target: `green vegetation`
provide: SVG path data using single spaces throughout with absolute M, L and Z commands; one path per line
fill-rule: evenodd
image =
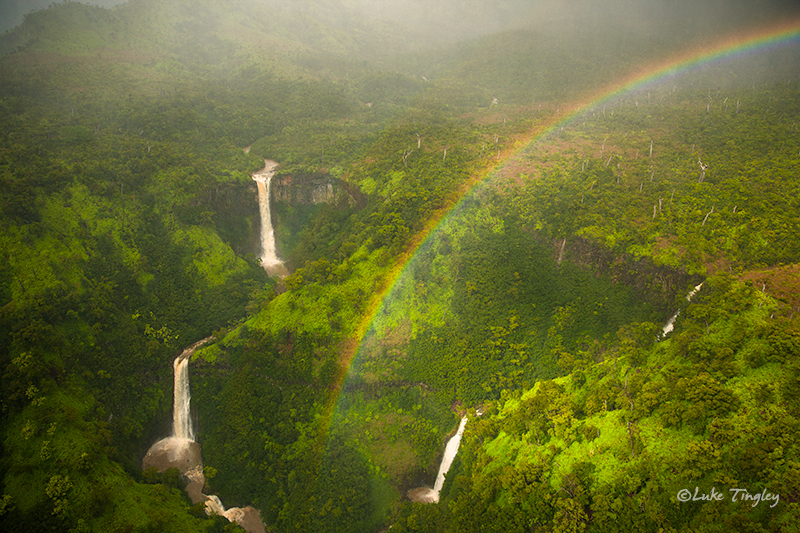
M 698 40 L 666 22 L 656 30 L 606 25 L 611 16 L 591 9 L 573 26 L 554 22 L 521 2 L 455 2 L 430 8 L 429 18 L 394 7 L 368 14 L 357 1 L 291 3 L 133 0 L 111 11 L 69 2 L 29 15 L 24 25 L 0 38 L 0 359 L 1 397 L 0 529 L 19 531 L 222 531 L 236 528 L 188 501 L 179 472 L 140 469 L 148 445 L 170 432 L 172 360 L 182 347 L 213 334 L 190 363 L 193 404 L 209 492 L 219 494 L 226 507 L 254 505 L 274 531 L 559 531 L 785 531 L 797 523 L 799 380 L 798 188 L 800 100 L 794 48 L 770 51 L 771 77 L 754 83 L 735 62 L 692 74 L 597 105 L 529 142 L 564 117 L 565 105 Z M 278 161 L 282 197 L 272 203 L 277 242 L 292 274 L 271 280 L 256 261 L 259 219 L 252 174 L 268 158 Z M 444 444 L 465 411 L 472 418 L 438 506 L 410 503 L 406 491 L 432 482 Z M 777 505 L 732 502 L 733 488 L 780 495 Z M 726 501 L 678 502 L 680 489 L 723 492 Z M 460 42 L 472 19 L 500 32 Z M 720 17 L 705 33 L 740 29 L 745 19 Z M 307 189 L 329 187 L 336 201 L 313 204 Z M 660 326 L 679 309 L 675 330 L 664 339 Z M 457 5 L 466 12 L 459 21 L 445 15 Z M 689 303 L 684 296 L 702 280 L 703 288 Z
M 798 331 L 788 320 L 770 318 L 779 305 L 752 287 L 721 274 L 709 279 L 675 332 L 665 341 L 653 343 L 653 337 L 621 341 L 618 349 L 603 360 L 565 378 L 541 382 L 527 391 L 508 392 L 498 401 L 485 405 L 485 415 L 474 420 L 462 446 L 458 471 L 451 477 L 450 504 L 428 507 L 407 503 L 398 526 L 401 531 L 524 531 L 533 524 L 549 524 L 553 531 L 623 531 L 740 529 L 745 524 L 759 524 L 767 531 L 783 530 L 797 519 L 792 502 L 798 493 L 796 411 L 789 393 L 796 379 L 792 357 L 796 355 Z M 686 489 L 694 496 L 696 486 L 700 494 L 722 493 L 722 501 L 681 501 L 679 491 Z M 732 489 L 745 489 L 751 494 L 773 494 L 772 501 L 734 500 Z

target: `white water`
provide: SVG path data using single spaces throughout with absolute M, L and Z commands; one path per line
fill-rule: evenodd
M 193 430 L 191 421 L 190 406 L 191 396 L 189 386 L 188 375 L 189 358 L 185 350 L 174 362 L 174 402 L 173 425 L 173 437 L 194 441 L 195 436 Z
M 463 435 L 467 421 L 467 417 L 463 417 L 456 433 L 447 443 L 434 486 L 434 490 L 437 494 L 437 502 L 438 500 L 438 494 L 441 490 L 444 484 L 445 476 L 449 470 L 459 449 L 461 439 Z
M 670 317 L 664 326 L 662 331 L 662 335 L 665 335 L 674 330 L 674 324 L 680 312 L 678 310 L 675 314 Z M 703 283 L 699 283 L 686 297 L 687 301 L 691 301 L 692 297 L 702 288 Z
M 265 167 L 252 175 L 252 179 L 257 183 L 261 224 L 261 262 L 265 269 L 269 270 L 274 268 L 283 266 L 281 259 L 277 256 L 274 233 L 271 221 L 270 202 L 270 188 L 271 180 L 275 173 L 278 166 L 276 162 L 269 160 L 265 160 Z
M 209 515 L 215 513 L 241 525 L 248 531 L 261 533 L 265 530 L 257 510 L 251 507 L 225 509 L 217 495 L 208 496 L 201 493 L 205 483 L 199 445 L 194 441 L 195 435 L 191 420 L 190 403 L 191 399 L 188 370 L 190 358 L 196 349 L 212 338 L 208 337 L 189 346 L 173 362 L 174 380 L 173 435 L 157 442 L 150 448 L 143 462 L 143 469 L 151 465 L 163 470 L 176 465 L 189 482 L 186 489 L 194 503 L 205 500 L 206 511 Z
M 408 491 L 409 498 L 415 501 L 426 503 L 438 503 L 440 494 L 444 484 L 445 477 L 451 466 L 457 454 L 467 421 L 467 416 L 462 417 L 457 433 L 448 441 L 433 488 L 422 487 Z

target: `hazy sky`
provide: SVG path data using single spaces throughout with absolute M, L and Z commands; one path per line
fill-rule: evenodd
M 410 34 L 424 35 L 445 41 L 460 40 L 517 26 L 545 27 L 572 23 L 577 27 L 587 22 L 606 24 L 653 34 L 666 31 L 697 35 L 722 27 L 748 26 L 800 14 L 800 1 L 796 0 L 236 0 L 233 4 L 239 9 L 256 6 L 264 10 L 304 9 L 346 18 L 355 17 L 368 24 L 373 22 L 407 29 Z M 21 23 L 25 14 L 65 0 L 0 0 L 0 33 L 10 30 Z M 82 3 L 110 7 L 121 4 L 127 0 L 74 0 Z M 222 7 L 230 0 L 216 0 Z M 159 0 L 165 4 L 173 0 Z
M 53 0 L 0 0 L 0 33 L 10 30 L 19 25 L 23 20 L 24 15 L 34 11 L 46 8 L 54 3 L 60 3 Z M 109 7 L 124 3 L 127 0 L 85 0 L 80 3 Z

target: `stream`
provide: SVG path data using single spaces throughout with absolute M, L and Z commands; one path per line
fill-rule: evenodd
M 467 417 L 465 415 L 461 420 L 460 424 L 456 433 L 448 442 L 446 446 L 433 488 L 425 487 L 419 487 L 408 491 L 407 496 L 413 501 L 424 503 L 438 503 L 441 491 L 444 485 L 445 477 L 451 466 L 457 454 L 467 421 Z M 662 335 L 665 335 L 674 329 L 674 324 L 680 312 L 679 310 L 671 316 L 665 324 L 662 330 Z M 686 297 L 687 301 L 691 301 L 692 297 L 702 288 L 703 283 L 699 283 Z
M 664 326 L 662 330 L 662 336 L 667 334 L 674 330 L 674 324 L 680 312 L 681 311 L 677 311 L 670 317 Z M 692 297 L 702 288 L 703 283 L 699 283 L 686 297 L 686 301 L 691 301 Z

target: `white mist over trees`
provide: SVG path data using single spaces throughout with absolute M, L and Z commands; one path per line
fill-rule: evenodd
M 48 8 L 58 3 L 51 0 L 3 0 L 0 4 L 0 34 L 10 30 L 23 22 L 25 15 Z M 106 8 L 110 8 L 124 3 L 129 0 L 86 0 L 80 3 L 98 6 Z

